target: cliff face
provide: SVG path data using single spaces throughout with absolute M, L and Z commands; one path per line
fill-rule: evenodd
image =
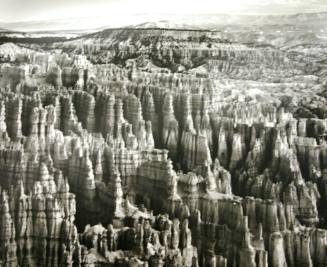
M 20 63 L 9 62 L 0 65 L 1 100 L 0 105 L 0 184 L 1 188 L 0 257 L 2 266 L 206 266 L 212 267 L 241 266 L 261 267 L 274 266 L 327 266 L 326 237 L 327 159 L 326 132 L 327 124 L 323 106 L 316 103 L 324 103 L 322 76 L 309 74 L 302 60 L 296 59 L 286 50 L 270 47 L 255 47 L 229 42 L 219 32 L 141 29 L 105 31 L 64 43 L 55 43 L 52 48 L 64 50 L 59 54 L 54 50 L 40 52 L 24 49 L 14 52 Z M 76 55 L 80 51 L 85 55 Z

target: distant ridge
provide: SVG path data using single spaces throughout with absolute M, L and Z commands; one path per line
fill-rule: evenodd
M 147 22 L 135 25 L 133 28 L 138 29 L 156 29 L 154 28 L 163 29 L 186 29 L 201 30 L 202 28 L 196 25 L 179 23 L 173 23 L 167 20 L 161 20 L 163 21 L 153 22 Z

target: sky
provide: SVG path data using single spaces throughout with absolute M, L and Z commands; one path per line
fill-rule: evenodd
M 318 12 L 327 11 L 327 0 L 0 0 L 0 21 L 5 22 L 30 21 L 37 20 L 62 19 L 84 17 L 107 17 L 125 19 L 123 18 L 135 14 L 208 14 L 220 13 L 235 14 L 286 14 L 310 12 Z

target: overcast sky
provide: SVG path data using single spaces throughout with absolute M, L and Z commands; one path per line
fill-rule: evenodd
M 132 14 L 142 13 L 161 14 L 190 14 L 221 13 L 244 14 L 277 14 L 327 11 L 327 0 L 159 0 L 63 0 L 0 0 L 0 21 L 5 22 L 67 18 L 102 16 L 128 16 Z

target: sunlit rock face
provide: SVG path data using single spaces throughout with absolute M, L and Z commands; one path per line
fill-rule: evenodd
M 112 29 L 83 36 L 75 40 L 42 44 L 4 44 L 0 46 L 0 214 L 0 266 L 100 266 L 253 267 L 286 266 L 321 267 L 327 265 L 326 208 L 327 195 L 326 82 L 325 63 L 308 54 L 307 43 L 297 48 L 271 44 L 242 42 L 230 32 L 198 30 L 136 29 Z M 325 45 L 319 44 L 319 53 L 324 54 Z M 256 29 L 248 29 L 250 36 Z

